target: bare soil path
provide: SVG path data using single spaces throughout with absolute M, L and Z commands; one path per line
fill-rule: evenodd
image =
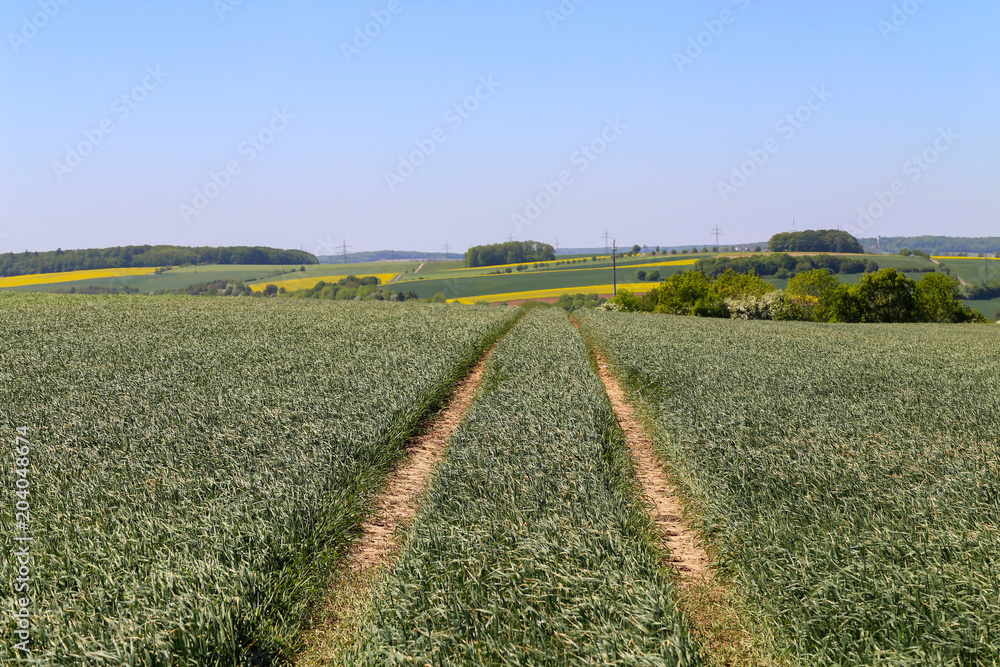
M 375 509 L 362 526 L 361 540 L 350 556 L 350 568 L 355 571 L 379 565 L 389 553 L 395 549 L 397 529 L 409 523 L 416 515 L 419 498 L 444 454 L 450 436 L 463 420 L 483 376 L 490 352 L 487 352 L 476 364 L 454 392 L 443 410 L 428 423 L 425 432 L 415 437 L 407 448 L 407 458 L 390 476 L 385 490 L 379 498 Z
M 385 488 L 377 499 L 373 509 L 362 525 L 360 539 L 348 557 L 346 566 L 334 583 L 329 600 L 306 636 L 306 650 L 295 662 L 302 667 L 332 664 L 339 649 L 350 640 L 355 631 L 373 585 L 381 569 L 398 549 L 402 532 L 415 518 L 420 499 L 438 465 L 444 456 L 448 440 L 464 418 L 482 380 L 488 359 L 492 351 L 492 346 L 473 367 L 455 390 L 442 410 L 426 424 L 423 432 L 413 438 L 407 447 L 407 456 L 390 475 Z
M 664 546 L 669 552 L 671 565 L 678 573 L 682 581 L 708 581 L 712 574 L 709 555 L 701 545 L 697 535 L 683 519 L 683 505 L 676 492 L 665 476 L 651 440 L 636 419 L 632 406 L 627 402 L 624 390 L 609 369 L 606 359 L 595 351 L 599 374 L 628 442 L 629 447 L 636 464 L 637 474 L 650 508 L 652 519 L 662 533 Z
M 597 363 L 598 371 L 634 459 L 638 478 L 650 509 L 651 517 L 661 534 L 661 546 L 667 551 L 669 564 L 676 573 L 680 608 L 686 614 L 694 637 L 705 649 L 703 656 L 709 665 L 723 667 L 778 667 L 787 663 L 774 653 L 774 638 L 770 631 L 760 626 L 736 599 L 732 590 L 715 576 L 711 559 L 697 533 L 684 519 L 684 503 L 666 474 L 648 433 L 639 422 L 622 386 L 610 369 L 607 360 L 587 341 Z

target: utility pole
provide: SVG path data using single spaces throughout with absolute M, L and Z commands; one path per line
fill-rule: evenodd
M 351 246 L 346 245 L 346 239 L 343 239 L 342 246 L 341 245 L 342 259 L 344 264 L 347 264 L 347 251 Z
M 616 240 L 612 238 L 612 248 L 613 270 L 613 296 L 617 296 L 617 290 L 616 267 L 616 257 L 617 253 Z

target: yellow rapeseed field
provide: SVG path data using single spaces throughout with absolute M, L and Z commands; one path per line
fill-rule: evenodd
M 578 287 L 547 289 L 488 295 L 450 299 L 447 301 L 467 304 L 482 303 L 496 303 L 510 301 L 558 297 L 564 294 L 612 294 L 614 287 L 611 283 L 604 285 L 594 285 Z M 648 291 L 656 287 L 657 283 L 643 282 L 645 283 L 618 284 L 618 290 L 626 289 L 636 293 Z
M 23 275 L 4 278 L 0 278 L 0 288 L 27 286 L 106 278 L 146 275 L 154 273 L 158 267 L 142 267 L 140 268 L 125 268 L 86 270 L 54 273 Z
M 289 292 L 311 288 L 321 281 L 329 283 L 335 283 L 340 280 L 347 277 L 346 275 L 337 275 L 335 276 L 312 276 L 304 278 L 291 279 L 271 281 L 263 281 L 249 286 L 255 291 L 262 292 L 268 284 L 272 284 L 279 288 L 283 287 Z M 358 275 L 359 278 L 373 276 L 377 277 L 381 284 L 386 284 L 392 281 L 399 274 L 395 273 L 384 273 L 382 274 L 370 274 Z

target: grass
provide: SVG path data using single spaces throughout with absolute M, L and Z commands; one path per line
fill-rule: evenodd
M 416 664 L 453 665 L 693 665 L 701 663 L 682 616 L 676 610 L 670 575 L 657 551 L 650 521 L 642 503 L 623 436 L 581 338 L 561 311 L 531 311 L 493 351 L 479 395 L 450 443 L 447 458 L 428 491 L 423 508 L 392 572 L 374 591 L 370 620 L 360 630 L 358 643 L 339 658 L 346 665 Z
M 33 646 L 37 664 L 184 665 L 285 664 L 301 647 L 302 628 L 358 529 L 359 521 L 408 438 L 491 341 L 508 327 L 517 311 L 497 308 L 176 297 L 90 297 L 0 293 L 0 404 L 0 438 L 12 444 L 16 427 L 26 426 L 31 447 Z M 14 573 L 12 530 L 0 533 L 0 570 Z M 0 503 L 9 508 L 15 503 L 11 466 L 4 464 Z M 13 663 L 12 632 L 0 633 L 0 664 Z M 0 592 L 0 604 L 12 608 L 13 588 Z
M 577 317 L 614 366 L 654 426 L 655 440 L 696 510 L 725 577 L 766 621 L 761 633 L 776 629 L 779 646 L 804 664 L 867 665 L 995 665 L 1000 655 L 1000 495 L 1000 368 L 1000 346 L 994 325 L 833 325 L 713 320 L 637 314 L 579 313 Z

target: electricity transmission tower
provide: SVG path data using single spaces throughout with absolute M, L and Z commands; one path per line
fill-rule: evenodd
M 721 229 L 716 225 L 714 229 L 712 230 L 712 234 L 715 238 L 715 246 L 718 248 L 720 245 L 720 238 L 723 234 Z
M 346 239 L 343 239 L 342 244 L 340 248 L 342 255 L 342 260 L 344 264 L 348 264 L 347 257 L 347 250 L 352 246 L 346 245 Z
M 606 229 L 602 236 L 603 239 L 605 243 L 605 246 L 606 252 L 609 248 L 609 239 L 612 239 L 610 234 Z
M 450 251 L 450 247 L 449 243 L 445 242 L 443 249 L 444 248 L 445 257 L 446 261 L 448 259 L 447 255 L 448 255 Z

